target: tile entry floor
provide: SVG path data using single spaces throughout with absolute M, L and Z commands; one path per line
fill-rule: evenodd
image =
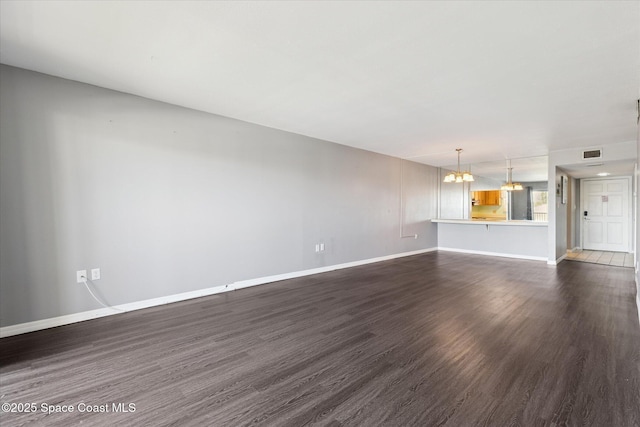
M 567 260 L 616 266 L 634 268 L 634 257 L 632 253 L 583 250 L 575 250 L 573 251 L 567 251 Z

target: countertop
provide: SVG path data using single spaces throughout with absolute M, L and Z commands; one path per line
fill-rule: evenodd
M 431 222 L 442 223 L 456 224 L 475 225 L 484 225 L 507 226 L 523 226 L 544 227 L 548 227 L 548 222 L 533 221 L 525 220 L 496 220 L 486 219 L 482 220 L 478 219 L 432 219 Z

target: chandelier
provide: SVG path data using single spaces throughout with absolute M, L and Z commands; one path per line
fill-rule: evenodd
M 518 191 L 523 190 L 523 186 L 519 183 L 514 183 L 512 180 L 512 173 L 511 160 L 507 160 L 507 182 L 503 185 L 501 186 L 501 190 L 506 191 Z
M 463 150 L 460 148 L 456 148 L 458 160 L 457 171 L 454 172 L 452 171 L 447 174 L 444 179 L 444 183 L 450 183 L 452 182 L 459 183 L 475 181 L 473 175 L 468 171 L 460 172 L 460 154 Z

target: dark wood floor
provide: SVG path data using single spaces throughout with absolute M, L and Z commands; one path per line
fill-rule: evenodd
M 633 269 L 563 261 L 556 269 L 543 263 L 448 253 L 431 253 L 306 277 L 100 319 L 0 340 L 1 402 L 37 403 L 36 413 L 1 413 L 2 427 L 33 423 L 51 426 L 88 425 L 300 426 L 310 424 L 337 426 L 472 426 L 541 425 L 640 426 L 640 329 L 635 305 Z M 76 412 L 46 415 L 40 412 L 41 404 L 74 405 Z M 110 413 L 78 413 L 79 404 L 109 405 Z M 114 413 L 111 403 L 135 404 L 135 412 Z

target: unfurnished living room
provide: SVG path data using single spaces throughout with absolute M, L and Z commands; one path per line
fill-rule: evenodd
M 0 425 L 93 426 L 507 426 L 640 426 L 640 317 L 638 291 L 638 151 L 640 147 L 640 1 L 0 1 Z

